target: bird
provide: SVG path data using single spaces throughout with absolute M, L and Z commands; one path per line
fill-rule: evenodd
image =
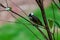
M 38 25 L 43 26 L 42 22 L 40 21 L 38 17 L 37 17 L 32 13 L 31 12 L 28 16 L 30 20 L 34 23 Z

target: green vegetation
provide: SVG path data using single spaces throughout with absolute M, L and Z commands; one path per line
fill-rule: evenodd
M 37 40 L 37 38 L 25 27 L 26 26 L 21 23 L 17 24 L 19 23 L 8 23 L 1 26 L 3 27 L 0 27 L 0 40 Z M 30 23 L 29 23 L 23 19 L 21 17 L 19 20 L 27 25 L 37 36 L 43 40 L 45 39 L 43 37 L 39 32 L 34 26 L 30 25 Z M 53 21 L 53 13 L 52 6 L 47 7 L 49 8 L 45 8 L 45 12 L 46 12 L 47 19 L 52 19 Z M 60 13 L 56 7 L 55 5 L 53 6 L 54 8 L 56 19 L 56 20 L 60 25 Z M 40 9 L 39 8 L 34 11 L 35 14 L 34 15 L 36 16 L 43 22 L 43 21 Z M 59 33 L 58 35 L 58 40 L 60 40 L 60 37 L 59 39 L 60 35 Z M 46 31 L 42 29 L 44 32 Z M 55 38 L 57 38 L 56 36 L 55 34 Z M 16 19 L 16 21 L 17 21 L 17 20 Z M 43 23 L 43 24 L 44 24 L 45 23 Z

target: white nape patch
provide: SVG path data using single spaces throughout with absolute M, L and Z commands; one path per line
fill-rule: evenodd
M 34 13 L 31 13 L 31 15 L 34 15 Z

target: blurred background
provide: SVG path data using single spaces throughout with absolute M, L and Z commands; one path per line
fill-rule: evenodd
M 10 13 L 10 12 L 7 12 L 7 11 L 0 11 L 0 40 L 39 40 L 25 27 L 25 25 L 22 24 L 22 23 L 17 24 L 17 23 L 12 23 L 13 22 L 19 21 L 15 19 Z M 7 7 L 7 3 L 9 7 L 11 7 L 13 11 L 17 12 L 19 14 L 22 15 L 23 17 L 27 18 L 28 15 L 30 12 L 33 12 L 35 16 L 37 16 L 43 22 L 42 16 L 39 8 L 36 2 L 35 2 L 35 0 L 7 0 L 7 2 L 6 2 L 6 0 L 0 0 L 0 3 L 2 3 L 3 5 Z M 44 7 L 45 7 L 45 11 L 47 16 L 47 19 L 52 19 L 53 20 L 53 14 L 52 14 L 54 12 L 52 11 L 53 9 L 51 8 L 52 6 L 51 5 L 52 0 L 44 0 Z M 14 16 L 16 16 L 18 19 L 25 24 L 40 38 L 43 40 L 44 40 L 43 36 L 39 32 L 37 29 L 33 27 L 31 24 L 26 21 L 24 19 L 21 18 L 18 18 L 18 16 L 16 16 L 15 14 L 13 14 Z M 55 11 L 55 15 L 58 15 L 56 16 L 56 21 L 58 21 L 60 25 L 60 13 L 59 12 L 55 5 L 53 5 Z M 0 5 L 0 10 L 4 10 L 4 8 L 1 7 Z M 55 2 L 58 4 L 59 3 L 58 0 L 55 0 Z M 55 39 L 57 39 L 57 34 L 55 33 L 56 35 L 55 35 Z M 18 7 L 15 6 L 15 4 L 20 7 L 21 9 L 18 8 Z M 24 12 L 26 12 L 27 16 L 21 10 L 22 9 Z M 42 31 L 46 32 L 44 29 L 41 29 Z M 58 35 L 58 38 L 60 40 L 59 36 L 60 37 L 60 34 Z M 57 30 L 57 28 L 60 28 L 60 27 L 56 27 L 56 30 Z M 58 29 L 58 32 L 60 32 L 60 29 Z M 11 21 L 11 22 L 6 22 L 6 21 Z M 51 29 L 51 32 L 53 28 Z M 13 3 L 13 2 L 15 2 Z M 14 4 L 14 3 L 16 3 Z M 55 25 L 55 26 L 57 26 Z M 46 34 L 46 35 L 48 35 Z M 57 32 L 57 31 L 56 31 Z
M 31 12 L 33 12 L 33 10 L 37 9 L 38 5 L 36 4 L 35 0 L 11 0 L 13 1 L 11 2 L 8 0 L 7 1 L 7 2 L 6 4 L 6 0 L 0 0 L 0 4 L 1 3 L 6 6 L 7 6 L 7 4 L 8 2 L 8 5 L 12 7 L 13 10 L 24 16 L 26 16 L 21 12 L 20 12 L 19 8 L 18 8 L 12 3 L 13 2 L 17 5 L 23 10 L 27 13 L 27 15 Z M 11 17 L 10 13 L 6 12 L 7 13 L 3 12 L 0 12 L 0 19 L 3 20 L 14 20 L 13 17 Z M 44 5 L 45 7 L 49 6 L 49 5 L 51 2 L 51 0 L 44 0 Z M 2 10 L 3 8 L 0 7 Z M 3 22 L 0 23 L 1 25 Z

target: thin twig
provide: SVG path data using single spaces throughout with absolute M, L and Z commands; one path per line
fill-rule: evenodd
M 60 0 L 58 0 L 59 2 L 60 4 Z
M 26 12 L 23 10 L 22 9 L 22 8 L 17 5 L 13 2 L 12 1 L 12 0 L 9 1 L 14 4 L 18 9 L 19 7 L 20 12 L 21 11 L 27 16 Z
M 43 3 L 42 4 L 41 0 L 36 0 L 37 3 L 41 10 L 43 19 L 44 21 L 46 30 L 48 34 L 49 40 L 52 40 L 52 36 L 48 25 L 45 13 Z
M 41 32 L 42 34 L 45 38 L 47 40 L 48 40 L 48 39 L 45 34 L 41 31 L 42 30 L 38 28 L 38 25 L 34 26 L 39 30 L 40 34 Z
M 52 0 L 53 2 L 60 11 L 60 8 L 56 3 L 54 0 Z
M 54 4 L 56 5 L 59 10 L 60 10 L 60 7 L 56 4 L 57 3 L 53 0 Z M 58 26 L 57 28 L 57 40 L 58 40 Z M 59 4 L 60 2 L 60 0 L 59 0 Z
M 21 17 L 29 22 L 33 25 L 36 26 L 28 20 L 21 16 L 15 12 L 11 10 L 11 12 Z M 38 31 L 41 33 L 47 40 L 47 38 L 45 34 L 43 35 L 43 32 L 42 34 L 41 30 Z
M 59 26 L 60 29 L 60 25 L 55 19 L 55 23 L 58 27 Z
M 30 28 L 18 19 L 11 13 L 12 16 L 16 19 L 17 19 L 17 21 L 23 24 L 23 26 L 24 24 L 26 28 L 32 33 L 33 33 L 33 34 L 37 39 L 41 40 Z
M 36 26 L 34 24 L 22 16 L 12 10 L 9 11 L 15 14 L 24 19 L 30 23 L 34 26 Z M 5 6 L 0 3 L 0 7 L 1 5 L 3 8 L 7 8 Z M 41 33 L 44 37 L 45 33 L 44 35 Z
M 15 14 L 24 19 L 33 25 L 34 24 L 22 16 L 12 10 L 9 11 Z M 0 3 L 0 7 L 1 5 L 3 8 L 7 8 L 5 6 Z

